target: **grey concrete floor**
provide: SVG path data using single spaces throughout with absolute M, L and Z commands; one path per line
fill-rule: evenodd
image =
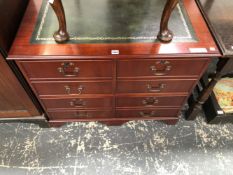
M 120 126 L 113 126 L 109 127 L 95 122 L 85 123 L 71 123 L 59 128 L 41 128 L 34 124 L 24 124 L 20 123 L 10 124 L 0 124 L 0 175 L 102 175 L 153 175 L 157 174 L 162 175 L 228 175 L 233 174 L 232 163 L 233 165 L 233 125 L 229 124 L 225 125 L 207 125 L 201 116 L 194 121 L 186 121 L 181 119 L 176 126 L 171 126 L 155 121 L 132 121 Z

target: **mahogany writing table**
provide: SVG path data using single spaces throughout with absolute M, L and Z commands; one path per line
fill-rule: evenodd
M 130 42 L 114 43 L 74 43 L 58 44 L 54 42 L 31 43 L 33 34 L 40 11 L 39 10 L 43 2 L 42 0 L 31 0 L 23 21 L 17 35 L 8 57 L 9 60 L 14 60 L 26 79 L 46 113 L 46 119 L 51 126 L 59 126 L 67 122 L 90 121 L 96 121 L 108 124 L 120 124 L 132 120 L 153 120 L 162 121 L 168 124 L 175 124 L 179 119 L 181 110 L 192 90 L 196 85 L 202 75 L 205 71 L 212 57 L 219 56 L 219 51 L 203 19 L 197 6 L 194 1 L 184 0 L 183 5 L 187 13 L 187 18 L 190 22 L 195 36 L 193 40 L 174 40 L 169 43 L 163 43 L 152 40 L 151 42 L 140 41 L 129 43 Z M 46 18 L 49 27 L 52 26 L 50 18 Z M 46 33 L 46 27 L 44 27 Z

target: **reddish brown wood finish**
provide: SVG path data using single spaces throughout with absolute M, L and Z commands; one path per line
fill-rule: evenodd
M 111 94 L 113 89 L 111 81 L 98 81 L 94 82 L 82 81 L 48 81 L 44 82 L 40 81 L 34 81 L 33 80 L 32 85 L 36 90 L 37 91 L 39 96 L 45 96 L 66 95 L 75 95 L 80 96 L 86 94 Z
M 120 109 L 116 111 L 116 117 L 129 118 L 148 118 L 156 119 L 158 117 L 166 118 L 167 117 L 172 117 L 177 118 L 177 114 L 179 113 L 179 108 L 162 108 L 146 109 L 142 108 L 142 109 Z
M 22 24 L 17 35 L 17 37 L 11 49 L 9 59 L 28 59 L 48 59 L 48 57 L 45 58 L 44 56 L 51 56 L 50 59 L 64 59 L 65 55 L 67 60 L 75 56 L 75 58 L 87 58 L 84 56 L 93 56 L 94 59 L 98 59 L 98 56 L 110 58 L 120 58 L 115 55 L 111 55 L 111 50 L 119 50 L 121 55 L 127 55 L 128 58 L 136 58 L 136 56 L 143 58 L 148 58 L 150 57 L 154 58 L 159 56 L 158 55 L 165 57 L 169 56 L 169 58 L 174 57 L 204 57 L 212 55 L 219 55 L 219 52 L 214 42 L 202 17 L 198 8 L 193 0 L 184 0 L 184 4 L 187 10 L 187 12 L 193 26 L 199 42 L 183 43 L 181 42 L 165 44 L 157 43 L 142 43 L 120 44 L 61 44 L 63 45 L 56 44 L 50 45 L 52 44 L 31 44 L 30 41 L 31 35 L 34 29 L 35 23 L 38 15 L 42 0 L 31 0 Z M 207 48 L 208 53 L 191 53 L 189 48 Z M 210 51 L 210 47 L 217 49 L 214 51 Z
M 8 118 L 17 118 L 21 119 L 23 118 L 28 119 L 32 119 L 42 114 L 38 111 L 23 87 L 22 86 L 14 73 L 11 69 L 13 66 L 10 67 L 5 58 L 9 50 L 18 28 L 25 10 L 29 0 L 20 1 L 22 0 L 5 1 L 7 0 L 0 0 L 0 13 L 1 11 L 0 20 L 0 116 L 1 120 L 8 120 Z
M 148 120 L 149 119 L 163 118 L 165 121 L 167 116 L 170 120 L 170 118 L 177 118 L 176 114 L 177 115 L 179 111 L 179 108 L 161 108 L 149 109 L 145 109 L 141 108 L 143 109 L 134 109 L 136 110 L 129 109 L 125 109 L 117 110 L 116 112 L 116 116 L 117 118 L 130 119 L 135 119 L 133 118 L 142 119 L 143 121 L 144 118 Z M 50 119 L 54 120 L 65 119 L 80 119 L 78 120 L 87 119 L 97 120 L 101 119 L 106 118 L 111 120 L 112 118 L 114 121 L 114 116 L 111 111 L 106 111 L 86 110 L 59 110 L 55 111 L 50 111 L 48 112 L 50 117 Z
M 117 92 L 120 93 L 166 93 L 181 93 L 188 94 L 191 89 L 195 83 L 195 79 L 162 79 L 156 80 L 158 79 L 154 80 L 149 80 L 145 81 L 135 80 L 134 81 L 130 80 L 124 80 L 118 81 L 117 86 Z
M 49 117 L 51 125 L 59 125 L 67 122 L 86 121 L 98 121 L 110 123 L 120 123 L 131 120 L 160 120 L 172 125 L 176 123 L 182 106 L 187 97 L 207 67 L 211 57 L 219 55 L 218 50 L 196 6 L 194 1 L 184 0 L 184 3 L 187 10 L 198 39 L 198 42 L 181 42 L 165 44 L 157 43 L 104 44 L 30 44 L 30 39 L 39 9 L 42 0 L 32 0 L 11 51 L 8 59 L 14 59 L 21 70 L 43 106 L 47 113 Z M 81 99 L 88 100 L 89 107 L 83 107 L 69 108 L 70 99 Z M 152 105 L 141 105 L 142 101 L 147 97 L 157 97 L 159 102 Z M 191 53 L 189 48 L 205 48 L 208 53 Z M 64 77 L 63 73 L 70 74 L 76 67 L 78 67 L 77 75 L 70 77 Z M 73 63 L 69 68 L 60 70 L 61 64 L 66 62 Z M 119 50 L 120 55 L 111 55 L 111 50 Z M 79 87 L 83 88 L 79 94 Z M 39 69 L 43 66 L 43 72 Z M 77 111 L 82 113 L 78 116 Z M 151 70 L 151 66 L 156 66 L 152 69 Z
M 30 80 L 49 79 L 102 79 L 112 79 L 113 73 L 113 65 L 111 60 L 101 60 L 97 61 L 95 60 L 81 61 L 68 60 L 64 61 L 20 61 L 20 63 L 22 67 L 25 71 Z M 74 71 L 77 69 L 77 72 Z M 71 65 L 73 66 L 68 66 Z
M 39 116 L 40 114 L 32 102 L 15 76 L 5 61 L 1 54 L 0 55 L 0 118 L 15 118 Z
M 115 121 L 111 120 L 113 121 L 99 121 L 99 123 L 101 123 L 105 125 L 112 126 L 119 126 L 124 124 L 130 121 L 128 120 L 119 121 Z
M 53 1 L 49 1 L 49 2 L 51 5 L 54 11 L 58 18 L 59 26 L 59 27 L 58 31 L 55 32 L 53 36 L 57 42 L 61 43 L 69 39 L 69 35 L 66 28 L 66 20 L 64 10 L 62 3 L 62 1 L 60 0 L 55 0 L 52 2 Z
M 186 96 L 167 96 L 150 95 L 152 96 L 136 97 L 118 97 L 116 100 L 116 107 L 137 107 L 145 107 L 149 108 L 154 107 L 180 107 L 184 102 Z
M 179 121 L 176 119 L 172 120 L 167 120 L 161 121 L 164 123 L 168 125 L 174 125 Z
M 120 118 L 115 118 L 117 117 L 110 118 L 111 117 L 107 118 L 98 118 L 98 120 L 95 118 L 87 118 L 83 119 L 85 118 L 77 119 L 59 119 L 47 121 L 50 123 L 63 123 L 60 125 L 62 125 L 69 122 L 90 122 L 97 121 L 101 123 L 106 122 L 111 123 L 115 124 L 114 123 L 118 121 L 119 122 L 125 122 L 134 120 L 138 121 L 143 120 L 155 120 L 155 118 L 152 119 L 151 117 L 147 118 L 141 118 L 143 117 L 138 118 L 134 117 L 135 118 L 125 118 L 127 117 L 123 118 L 124 117 Z M 179 118 L 175 117 L 156 117 L 156 121 L 168 121 L 168 124 L 170 120 L 172 121 L 174 120 L 178 121 Z
M 112 98 L 108 97 L 106 98 L 67 98 L 53 99 L 55 98 L 49 99 L 42 99 L 43 104 L 45 105 L 47 109 L 57 109 L 66 108 L 79 108 L 83 109 L 90 108 L 112 108 L 113 106 L 113 102 Z
M 192 59 L 188 58 L 186 59 L 154 59 L 147 60 L 147 59 L 134 60 L 132 63 L 132 60 L 123 60 L 119 61 L 117 65 L 118 71 L 118 78 L 145 78 L 166 77 L 199 77 L 199 76 L 203 69 L 209 61 L 208 59 L 197 59 L 199 58 Z M 195 67 L 195 69 L 191 69 L 191 67 Z
M 167 0 L 165 7 L 162 14 L 160 26 L 160 30 L 158 35 L 158 39 L 164 42 L 170 42 L 172 40 L 173 36 L 173 35 L 172 31 L 168 29 L 168 23 L 172 12 L 176 6 L 178 4 L 179 0 Z
M 63 111 L 58 111 L 48 112 L 50 117 L 50 119 L 54 120 L 61 119 L 88 119 L 98 120 L 98 118 L 108 118 L 113 116 L 112 111 L 107 111 L 87 110 L 73 110 L 68 111 L 62 110 Z

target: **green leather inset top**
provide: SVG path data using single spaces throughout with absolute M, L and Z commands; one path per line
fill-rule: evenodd
M 159 42 L 156 38 L 158 34 L 161 15 L 166 1 L 164 0 L 68 0 L 63 2 L 66 15 L 68 31 L 70 35 L 70 41 L 67 43 L 118 43 L 141 42 Z M 45 44 L 54 43 L 55 42 L 52 36 L 58 27 L 58 23 L 55 14 L 47 2 L 47 0 L 44 0 L 33 35 L 31 39 L 31 43 Z M 174 38 L 172 42 L 195 42 L 196 38 L 191 24 L 188 18 L 182 2 L 181 2 L 174 11 L 171 18 L 169 26 L 174 33 Z

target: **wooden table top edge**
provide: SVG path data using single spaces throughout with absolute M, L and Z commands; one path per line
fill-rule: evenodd
M 31 34 L 33 33 L 35 24 L 38 16 L 42 0 L 31 0 L 28 7 L 19 30 L 16 38 L 10 50 L 8 58 L 10 60 L 14 59 L 15 60 L 24 58 L 25 59 L 43 59 L 43 56 L 48 56 L 53 59 L 58 56 L 72 59 L 73 56 L 84 58 L 100 57 L 103 58 L 107 57 L 113 59 L 117 57 L 122 57 L 130 55 L 141 57 L 145 56 L 158 57 L 185 57 L 189 55 L 189 57 L 213 57 L 220 56 L 219 50 L 213 39 L 205 22 L 201 14 L 195 1 L 184 0 L 184 4 L 191 22 L 195 31 L 198 41 L 196 42 L 172 42 L 167 44 L 159 43 L 135 43 L 113 44 L 30 44 Z M 120 55 L 112 55 L 112 50 L 118 50 Z M 189 49 L 193 49 L 196 51 L 194 53 Z M 202 52 L 204 48 L 207 52 Z M 197 50 L 200 49 L 200 52 Z

